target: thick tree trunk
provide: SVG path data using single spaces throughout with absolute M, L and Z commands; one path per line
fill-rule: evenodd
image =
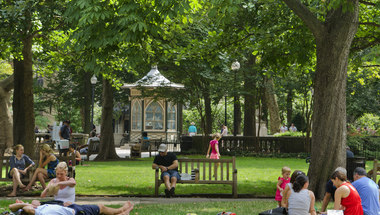
M 256 56 L 251 55 L 253 56 L 248 60 L 247 66 L 251 69 L 247 71 L 244 71 L 244 131 L 243 135 L 246 136 L 256 136 L 256 127 L 255 118 L 256 108 L 255 96 L 256 86 L 254 77 L 255 75 L 255 71 L 254 64 L 255 66 Z
M 206 136 L 212 133 L 212 123 L 213 121 L 212 116 L 211 99 L 208 91 L 204 94 L 205 110 L 205 134 Z
M 0 157 L 7 147 L 8 148 L 9 148 L 13 146 L 13 142 L 12 129 L 13 125 L 12 124 L 12 118 L 9 110 L 10 104 L 11 91 L 14 87 L 14 75 L 13 75 L 1 81 L 0 82 Z
M 23 40 L 23 51 L 22 49 L 23 60 L 14 59 L 14 85 L 13 110 L 13 133 L 14 145 L 20 144 L 24 146 L 25 154 L 30 156 L 34 156 L 35 148 L 35 141 L 34 128 L 35 124 L 34 107 L 33 91 L 32 48 L 32 37 L 28 37 Z
M 280 131 L 281 123 L 279 113 L 279 109 L 275 93 L 274 92 L 274 84 L 272 79 L 268 79 L 266 82 L 265 92 L 264 93 L 267 106 L 268 109 L 270 114 L 270 128 L 271 134 L 274 134 Z
M 84 133 L 89 134 L 92 129 L 91 120 L 91 109 L 92 97 L 91 92 L 92 94 L 92 88 L 90 80 L 91 78 L 91 73 L 87 72 L 83 72 L 83 85 L 82 94 L 83 100 L 81 106 L 82 127 Z
M 293 111 L 292 107 L 293 97 L 293 93 L 292 89 L 289 89 L 286 100 L 286 104 L 287 116 L 287 125 L 290 126 L 292 122 L 292 109 Z
M 358 1 L 350 1 L 355 3 L 354 10 L 343 13 L 339 8 L 335 11 L 328 23 L 325 30 L 320 38 L 316 38 L 317 48 L 317 65 L 315 78 L 314 82 L 315 86 L 312 135 L 311 160 L 311 164 L 309 168 L 310 183 L 310 187 L 315 193 L 317 198 L 322 198 L 324 193 L 325 183 L 336 167 L 340 166 L 345 167 L 346 161 L 346 156 L 345 152 L 346 144 L 346 81 L 348 60 L 351 43 L 357 30 L 358 10 Z
M 103 98 L 102 106 L 102 110 L 101 133 L 101 143 L 100 152 L 94 160 L 100 160 L 115 159 L 119 158 L 116 152 L 115 148 L 113 130 L 112 122 L 113 116 L 113 97 L 114 99 L 112 83 L 107 79 L 103 78 L 103 91 L 102 100 Z

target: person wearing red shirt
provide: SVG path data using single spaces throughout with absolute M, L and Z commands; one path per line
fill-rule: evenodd
M 335 192 L 335 196 L 334 209 L 337 210 L 344 210 L 344 214 L 347 215 L 363 215 L 363 209 L 361 203 L 361 199 L 357 190 L 353 187 L 351 183 L 347 182 L 347 176 L 342 173 L 338 171 L 336 171 L 332 174 L 331 179 L 334 185 L 337 189 Z

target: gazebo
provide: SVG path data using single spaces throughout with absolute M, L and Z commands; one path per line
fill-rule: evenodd
M 178 140 L 179 136 L 182 132 L 182 105 L 171 102 L 164 98 L 156 99 L 152 96 L 148 97 L 142 97 L 141 88 L 149 90 L 161 87 L 167 87 L 176 89 L 180 89 L 184 88 L 184 85 L 171 82 L 158 71 L 157 66 L 152 66 L 150 72 L 145 76 L 133 84 L 124 84 L 121 88 L 126 89 L 130 89 L 130 117 L 129 121 L 130 123 L 129 127 L 130 141 L 134 142 L 142 138 L 143 132 L 147 132 L 149 138 L 154 139 L 158 139 L 162 138 L 163 140 L 172 141 Z

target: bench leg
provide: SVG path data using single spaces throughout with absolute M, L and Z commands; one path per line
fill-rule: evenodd
M 158 197 L 159 186 L 161 185 L 159 183 L 156 179 L 155 186 L 155 197 Z

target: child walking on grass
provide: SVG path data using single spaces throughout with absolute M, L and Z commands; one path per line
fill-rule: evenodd
M 210 141 L 209 146 L 207 153 L 206 158 L 215 159 L 219 159 L 220 157 L 219 149 L 218 144 L 218 142 L 221 138 L 221 134 L 217 133 L 212 136 L 213 138 L 214 139 Z M 217 169 L 219 165 L 219 163 L 215 163 L 214 168 L 214 178 L 217 174 Z M 210 149 L 211 151 L 211 156 L 210 153 Z
M 278 180 L 277 185 L 277 189 L 275 197 L 275 199 L 278 203 L 279 207 L 281 207 L 281 201 L 283 197 L 282 193 L 286 186 L 290 181 L 290 178 L 291 170 L 289 167 L 285 166 L 282 169 L 282 177 L 279 177 Z

